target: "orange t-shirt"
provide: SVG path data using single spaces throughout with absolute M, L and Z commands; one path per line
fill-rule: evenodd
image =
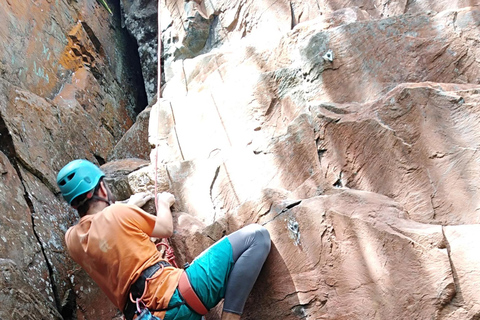
M 65 236 L 66 244 L 70 255 L 91 277 L 108 297 L 119 309 L 123 310 L 131 284 L 138 278 L 143 270 L 161 260 L 161 256 L 154 243 L 149 239 L 155 225 L 156 217 L 133 205 L 121 204 L 113 204 L 98 213 L 82 217 L 79 223 L 69 229 Z M 183 270 L 172 267 L 166 267 L 159 277 L 149 282 L 148 289 L 144 300 L 147 306 L 156 309 L 166 308 L 177 286 L 181 274 Z

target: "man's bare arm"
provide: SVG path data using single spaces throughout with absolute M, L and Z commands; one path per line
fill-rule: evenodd
M 171 212 L 170 208 L 175 202 L 175 198 L 171 193 L 167 192 L 162 192 L 157 195 L 158 206 L 155 226 L 152 232 L 151 236 L 158 238 L 167 238 L 173 236 L 173 221 Z

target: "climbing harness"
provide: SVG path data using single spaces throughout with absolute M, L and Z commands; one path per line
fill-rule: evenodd
M 172 266 L 167 262 L 161 261 L 147 268 L 142 272 L 140 276 L 131 286 L 130 291 L 128 295 L 127 302 L 123 312 L 127 320 L 132 320 L 136 314 L 138 319 L 143 313 L 144 320 L 150 319 L 155 320 L 160 318 L 154 317 L 146 307 L 143 301 L 144 296 L 147 291 L 147 288 L 150 281 L 159 277 L 162 273 L 165 267 Z M 148 318 L 148 314 L 150 314 L 153 318 Z
M 191 285 L 187 275 L 185 272 L 182 272 L 178 286 L 179 293 L 184 301 L 187 305 L 189 307 L 194 311 L 202 316 L 207 314 L 209 310 L 206 308 L 197 295 Z
M 150 310 L 144 304 L 143 299 L 147 291 L 147 288 L 150 281 L 159 277 L 162 273 L 165 267 L 172 267 L 167 261 L 160 261 L 142 272 L 139 278 L 132 284 L 125 308 L 123 312 L 127 320 L 132 320 L 136 314 L 137 316 L 136 320 L 140 319 L 145 320 L 155 320 L 160 319 L 152 315 L 150 311 L 164 311 L 178 307 L 185 304 L 195 312 L 203 316 L 207 314 L 209 310 L 204 305 L 193 289 L 185 271 L 182 272 L 179 281 L 178 288 L 182 301 L 169 307 L 170 308 Z

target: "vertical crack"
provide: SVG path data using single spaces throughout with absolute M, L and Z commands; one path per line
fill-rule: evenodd
M 182 60 L 182 70 L 183 74 L 184 82 L 186 93 L 187 96 L 189 91 L 188 88 L 188 80 L 186 74 L 184 62 L 184 60 Z
M 274 210 L 276 211 L 275 216 L 268 220 L 261 224 L 264 226 L 269 223 L 273 221 L 290 210 L 291 209 L 301 204 L 302 200 L 297 200 L 286 204 L 281 210 Z
M 47 255 L 39 234 L 37 232 L 35 226 L 35 218 L 34 220 L 35 208 L 28 194 L 27 189 L 24 183 L 20 168 L 19 161 L 17 161 L 15 148 L 12 137 L 4 120 L 2 115 L 0 113 L 0 152 L 4 153 L 17 173 L 22 185 L 24 192 L 24 198 L 29 208 L 33 233 L 39 245 L 48 270 L 49 278 L 53 293 L 56 307 L 59 312 L 62 310 L 58 295 L 58 290 L 55 284 L 53 268 L 48 259 Z
M 445 228 L 446 227 L 442 226 L 442 232 L 444 244 L 447 251 L 447 255 L 449 260 L 450 267 L 452 271 L 453 278 L 455 287 L 455 291 L 450 300 L 454 298 L 458 299 L 459 301 L 463 303 L 463 297 L 461 292 L 459 289 L 460 287 L 458 274 L 454 265 L 451 255 L 451 248 L 445 233 Z
M 213 197 L 213 187 L 218 177 L 220 169 L 220 167 L 219 165 L 216 169 L 215 173 L 210 186 L 210 200 L 211 200 L 214 211 L 214 215 L 213 220 L 214 222 L 216 219 L 216 214 L 217 212 L 215 203 Z
M 185 160 L 182 149 L 178 134 L 177 129 L 175 116 L 173 108 L 171 103 L 169 102 L 170 109 L 172 117 L 175 136 L 180 154 L 182 158 L 182 160 Z M 158 122 L 158 119 L 157 120 Z
M 293 3 L 290 0 L 290 6 L 291 22 L 291 30 L 296 26 L 297 22 L 295 18 L 295 12 Z
M 19 176 L 22 181 L 22 185 L 25 191 L 24 196 L 26 202 L 29 208 L 30 212 L 33 233 L 41 249 L 42 254 L 44 258 L 48 271 L 50 282 L 54 296 L 56 307 L 59 312 L 61 312 L 62 316 L 63 316 L 61 304 L 59 300 L 58 290 L 54 278 L 54 273 L 53 268 L 48 258 L 47 254 L 40 236 L 36 230 L 35 223 L 35 219 L 34 217 L 35 213 L 35 209 L 32 201 L 30 197 L 26 191 L 26 188 L 21 178 L 21 174 L 16 165 L 15 168 Z

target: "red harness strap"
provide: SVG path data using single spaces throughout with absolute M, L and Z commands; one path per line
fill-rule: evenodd
M 203 316 L 207 314 L 208 310 L 203 304 L 193 289 L 186 273 L 182 272 L 178 286 L 178 290 L 188 306 L 197 313 Z

